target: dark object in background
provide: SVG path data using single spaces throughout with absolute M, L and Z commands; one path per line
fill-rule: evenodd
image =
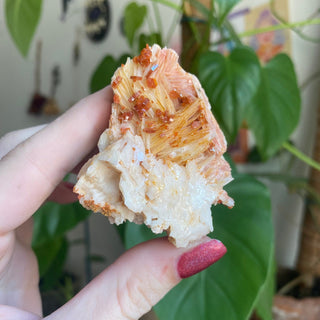
M 54 66 L 51 73 L 51 93 L 50 97 L 46 96 L 41 93 L 41 79 L 40 74 L 41 64 L 42 42 L 40 39 L 37 44 L 36 53 L 34 83 L 35 89 L 28 107 L 28 113 L 35 115 L 39 115 L 43 114 L 50 115 L 56 115 L 60 113 L 60 110 L 55 99 L 56 90 L 59 84 L 61 79 L 60 70 L 59 66 Z
M 40 39 L 37 43 L 36 51 L 35 64 L 34 85 L 34 92 L 31 99 L 30 103 L 28 107 L 28 113 L 36 115 L 38 115 L 42 114 L 43 110 L 44 107 L 48 100 L 48 97 L 47 97 L 40 92 L 41 80 L 40 74 L 41 64 L 42 46 L 42 42 Z
M 28 111 L 28 113 L 38 115 L 42 114 L 43 109 L 47 102 L 48 98 L 41 94 L 37 92 L 35 92 L 32 97 L 31 100 Z
M 72 0 L 62 0 L 62 11 L 61 20 L 65 20 L 66 15 L 68 10 L 68 8 L 69 2 Z
M 85 10 L 86 19 L 85 24 L 85 30 L 88 37 L 91 41 L 95 42 L 99 42 L 103 40 L 107 35 L 109 31 L 110 27 L 110 16 L 111 14 L 109 0 L 89 0 L 86 5 Z

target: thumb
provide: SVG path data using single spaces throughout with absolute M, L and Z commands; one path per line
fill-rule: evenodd
M 138 245 L 125 253 L 112 265 L 98 276 L 65 305 L 46 318 L 51 320 L 56 319 L 113 319 L 121 320 L 130 319 L 138 319 L 152 308 L 164 295 L 184 278 L 188 277 L 206 268 L 221 258 L 226 252 L 226 248 L 220 241 L 207 238 L 204 242 L 191 249 L 177 249 L 164 238 L 160 238 Z

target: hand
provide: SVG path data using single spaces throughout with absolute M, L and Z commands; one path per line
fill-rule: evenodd
M 9 134 L 0 141 L 0 176 L 0 319 L 38 320 L 42 318 L 42 308 L 38 285 L 39 277 L 37 261 L 31 249 L 32 229 L 32 215 L 48 197 L 64 202 L 69 202 L 75 199 L 68 185 L 61 184 L 63 177 L 80 163 L 95 146 L 100 135 L 106 127 L 109 119 L 112 99 L 112 92 L 110 88 L 106 88 L 81 101 L 50 125 L 23 130 Z M 62 307 L 50 315 L 45 319 L 138 319 L 144 314 L 184 277 L 190 276 L 209 266 L 223 256 L 226 250 L 223 244 L 216 240 L 207 239 L 201 244 L 190 250 L 176 248 L 163 238 L 144 243 L 128 251 L 90 283 L 72 299 Z

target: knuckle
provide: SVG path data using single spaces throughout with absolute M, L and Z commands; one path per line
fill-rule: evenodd
M 125 283 L 121 284 L 118 284 L 117 293 L 117 298 L 120 311 L 122 316 L 126 319 L 138 319 L 142 315 L 148 312 L 152 308 L 153 304 L 151 300 L 149 295 L 150 287 L 145 279 L 141 279 L 140 277 L 133 276 L 125 280 Z

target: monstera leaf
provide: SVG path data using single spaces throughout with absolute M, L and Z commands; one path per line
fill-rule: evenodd
M 165 296 L 155 307 L 155 312 L 160 320 L 191 320 L 195 319 L 208 320 L 241 320 L 248 319 L 267 281 L 271 265 L 270 261 L 273 254 L 273 231 L 269 193 L 265 186 L 248 175 L 235 175 L 235 180 L 226 187 L 228 194 L 235 199 L 235 207 L 231 210 L 221 205 L 212 208 L 215 230 L 210 236 L 219 239 L 226 245 L 228 252 L 222 259 L 208 269 L 188 279 L 183 280 L 180 284 Z M 127 247 L 149 239 L 153 236 L 146 227 L 127 223 L 125 237 Z M 265 297 L 272 299 L 272 296 L 266 294 Z

